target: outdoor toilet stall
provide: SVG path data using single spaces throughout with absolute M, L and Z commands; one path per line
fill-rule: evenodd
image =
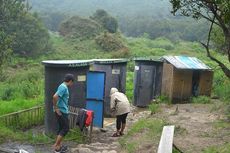
M 112 87 L 116 87 L 119 91 L 125 93 L 126 91 L 126 68 L 128 60 L 126 59 L 93 59 L 94 62 L 92 70 L 95 71 L 105 72 L 106 73 L 105 86 L 104 108 L 104 115 L 108 117 L 112 116 L 111 115 L 110 108 L 110 90 Z
M 159 60 L 143 58 L 138 58 L 134 59 L 135 63 L 134 80 L 134 105 L 140 107 L 144 107 L 148 106 L 153 99 L 160 95 L 161 91 L 162 70 L 163 66 L 163 62 Z
M 181 102 L 187 100 L 192 96 L 197 96 L 201 95 L 210 96 L 211 94 L 213 76 L 213 72 L 211 68 L 206 65 L 201 61 L 195 57 L 179 56 L 165 56 L 161 59 L 164 61 L 163 68 L 162 85 L 161 94 L 167 96 L 173 102 Z
M 52 98 L 56 91 L 58 87 L 63 81 L 65 74 L 70 73 L 74 75 L 75 79 L 73 86 L 69 88 L 70 95 L 69 100 L 69 106 L 80 108 L 85 108 L 94 111 L 94 126 L 103 127 L 103 105 L 104 95 L 105 73 L 99 72 L 90 72 L 90 66 L 92 66 L 93 62 L 92 60 L 50 60 L 41 62 L 45 65 L 45 133 L 49 135 L 50 134 L 56 134 L 57 127 L 56 118 L 53 111 L 53 107 Z

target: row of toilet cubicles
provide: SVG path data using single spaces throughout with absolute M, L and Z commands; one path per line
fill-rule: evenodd
M 95 116 L 100 115 L 104 116 L 100 117 L 94 121 L 95 126 L 103 127 L 103 117 L 105 116 L 110 117 L 110 88 L 115 87 L 120 91 L 124 93 L 126 92 L 126 75 L 128 59 L 95 59 L 93 60 L 53 60 L 43 61 L 45 68 L 45 111 L 46 109 L 45 117 L 46 133 L 54 132 L 55 124 L 55 117 L 52 110 L 52 97 L 58 87 L 63 80 L 64 75 L 67 73 L 72 73 L 75 77 L 74 85 L 70 89 L 70 94 L 69 105 L 74 107 L 94 110 Z M 201 69 L 192 69 L 186 68 L 182 69 L 178 69 L 177 65 L 173 64 L 166 60 L 135 58 L 134 74 L 134 80 L 133 103 L 134 106 L 144 107 L 148 106 L 153 99 L 162 94 L 168 96 L 171 100 L 176 102 L 185 100 L 192 95 L 210 95 L 212 83 L 213 71 L 207 66 Z

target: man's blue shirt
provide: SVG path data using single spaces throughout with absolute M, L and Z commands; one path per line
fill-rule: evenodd
M 57 102 L 57 106 L 62 113 L 68 114 L 68 107 L 69 93 L 67 85 L 63 82 L 58 88 L 56 93 L 58 96 L 59 97 Z

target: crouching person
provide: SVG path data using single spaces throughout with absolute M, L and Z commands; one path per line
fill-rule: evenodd
M 123 135 L 124 135 L 124 131 L 126 124 L 126 120 L 127 116 L 130 111 L 130 104 L 126 95 L 120 92 L 119 92 L 117 88 L 111 88 L 110 95 L 111 99 L 110 104 L 111 113 L 116 116 L 116 132 L 111 136 L 116 137 Z

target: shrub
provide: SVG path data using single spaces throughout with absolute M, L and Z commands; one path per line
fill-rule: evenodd
M 211 102 L 209 97 L 205 96 L 199 96 L 197 97 L 192 97 L 192 103 L 206 104 Z
M 14 98 L 14 93 L 15 91 L 13 87 L 5 85 L 3 85 L 0 90 L 1 90 L 1 95 L 0 96 L 2 100 L 10 100 Z
M 24 98 L 33 98 L 40 93 L 39 90 L 38 86 L 34 82 L 26 81 L 28 80 L 21 82 L 18 86 L 18 91 L 20 91 L 21 96 Z
M 133 96 L 133 72 L 127 72 L 126 87 L 126 94 L 127 96 L 130 101 L 131 102 L 132 102 Z
M 39 95 L 41 95 L 42 90 L 44 85 L 42 82 L 42 74 L 39 68 L 37 67 L 35 68 L 23 71 L 19 70 L 12 73 L 13 74 L 8 74 L 7 78 L 8 79 L 4 81 L 6 82 L 0 83 L 0 99 L 3 100 L 7 101 L 12 100 L 19 98 L 34 98 Z
M 224 72 L 219 71 L 215 71 L 214 75 L 214 79 L 213 84 L 214 89 L 213 91 L 215 95 L 221 98 L 221 100 L 223 100 L 228 103 L 230 102 L 230 80 L 222 73 Z
M 122 38 L 119 38 L 116 34 L 112 34 L 108 33 L 105 32 L 105 33 L 97 37 L 96 38 L 95 40 L 97 45 L 98 45 L 105 51 L 116 51 L 121 50 L 126 48 L 126 47 L 123 43 L 121 39 Z
M 164 95 L 161 95 L 156 98 L 156 103 L 164 103 L 171 104 L 171 102 L 169 98 L 170 97 L 168 97 Z
M 173 50 L 175 48 L 173 43 L 169 40 L 166 38 L 158 38 L 153 41 L 149 41 L 148 43 L 148 47 L 155 48 L 159 48 L 167 50 Z
M 148 107 L 151 112 L 151 114 L 155 114 L 158 110 L 159 112 L 159 104 L 153 103 L 151 103 Z
M 94 20 L 100 24 L 104 27 L 104 29 L 108 30 L 108 32 L 112 33 L 116 33 L 118 28 L 118 22 L 115 18 L 111 16 L 104 10 L 97 10 L 93 15 L 92 17 L 89 17 Z
M 125 47 L 126 48 L 123 48 L 117 51 L 112 53 L 112 57 L 115 58 L 127 58 L 131 56 L 129 49 Z
M 74 16 L 65 22 L 61 24 L 59 31 L 61 35 L 62 35 L 69 38 L 78 38 L 83 40 L 86 39 L 91 38 L 96 36 L 100 33 L 101 33 L 103 29 L 100 24 L 99 25 L 96 21 L 89 19 L 82 18 L 78 16 Z

